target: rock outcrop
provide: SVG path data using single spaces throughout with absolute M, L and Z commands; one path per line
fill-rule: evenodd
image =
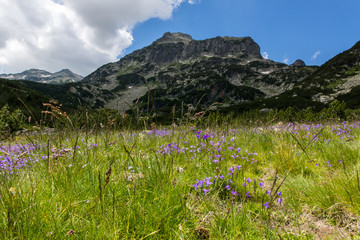
M 302 67 L 306 66 L 305 62 L 303 60 L 299 59 L 298 59 L 292 64 L 290 65 L 293 66 Z

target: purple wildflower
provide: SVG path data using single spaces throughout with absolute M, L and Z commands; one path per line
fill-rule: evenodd
M 231 176 L 233 176 L 233 173 L 234 169 L 235 168 L 231 167 L 229 169 L 230 173 L 228 174 Z
M 211 182 L 210 181 L 211 177 L 208 178 L 207 177 L 205 183 L 207 187 L 213 183 Z
M 210 137 L 208 134 L 205 134 L 202 138 L 205 140 L 206 139 Z

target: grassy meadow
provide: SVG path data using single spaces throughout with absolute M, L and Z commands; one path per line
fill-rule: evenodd
M 273 123 L 261 126 L 254 126 L 235 124 L 212 125 L 199 127 L 190 123 L 165 127 L 152 126 L 152 129 L 134 130 L 126 129 L 110 130 L 102 126 L 95 131 L 74 131 L 66 128 L 40 134 L 28 132 L 3 141 L 0 145 L 0 239 L 231 239 L 360 239 L 360 122 L 335 122 L 324 124 Z

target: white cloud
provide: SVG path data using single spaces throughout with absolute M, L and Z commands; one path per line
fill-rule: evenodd
M 286 64 L 290 63 L 289 62 L 289 59 L 285 56 L 284 56 L 282 61 Z
M 188 0 L 188 3 L 192 5 L 195 4 L 200 3 L 201 0 Z
M 263 52 L 262 55 L 263 58 L 265 59 L 269 59 L 269 56 L 267 52 Z
M 319 50 L 317 51 L 313 54 L 312 59 L 313 60 L 317 59 L 317 58 L 321 53 L 321 51 Z
M 22 71 L 31 68 L 39 68 L 50 71 L 57 71 L 63 68 L 69 68 L 75 72 L 86 75 L 102 65 L 111 61 L 116 61 L 116 57 L 132 44 L 133 39 L 132 30 L 137 23 L 145 21 L 151 18 L 159 18 L 165 20 L 171 18 L 174 9 L 187 0 L 67 0 L 33 0 L 29 1 L 17 0 L 0 0 L 0 48 L 0 63 L 1 69 L 9 73 Z M 192 4 L 199 0 L 188 0 Z

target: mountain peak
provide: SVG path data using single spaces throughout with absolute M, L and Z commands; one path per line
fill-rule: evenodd
M 187 43 L 192 41 L 193 40 L 191 36 L 190 35 L 178 32 L 179 33 L 174 33 L 166 32 L 161 38 L 155 41 L 155 43 L 173 43 L 182 42 Z
M 71 70 L 67 69 L 63 69 L 58 72 L 59 73 L 71 73 L 72 75 L 73 72 Z
M 298 59 L 292 64 L 291 65 L 291 66 L 295 66 L 300 67 L 306 66 L 305 62 L 303 60 L 299 59 Z

